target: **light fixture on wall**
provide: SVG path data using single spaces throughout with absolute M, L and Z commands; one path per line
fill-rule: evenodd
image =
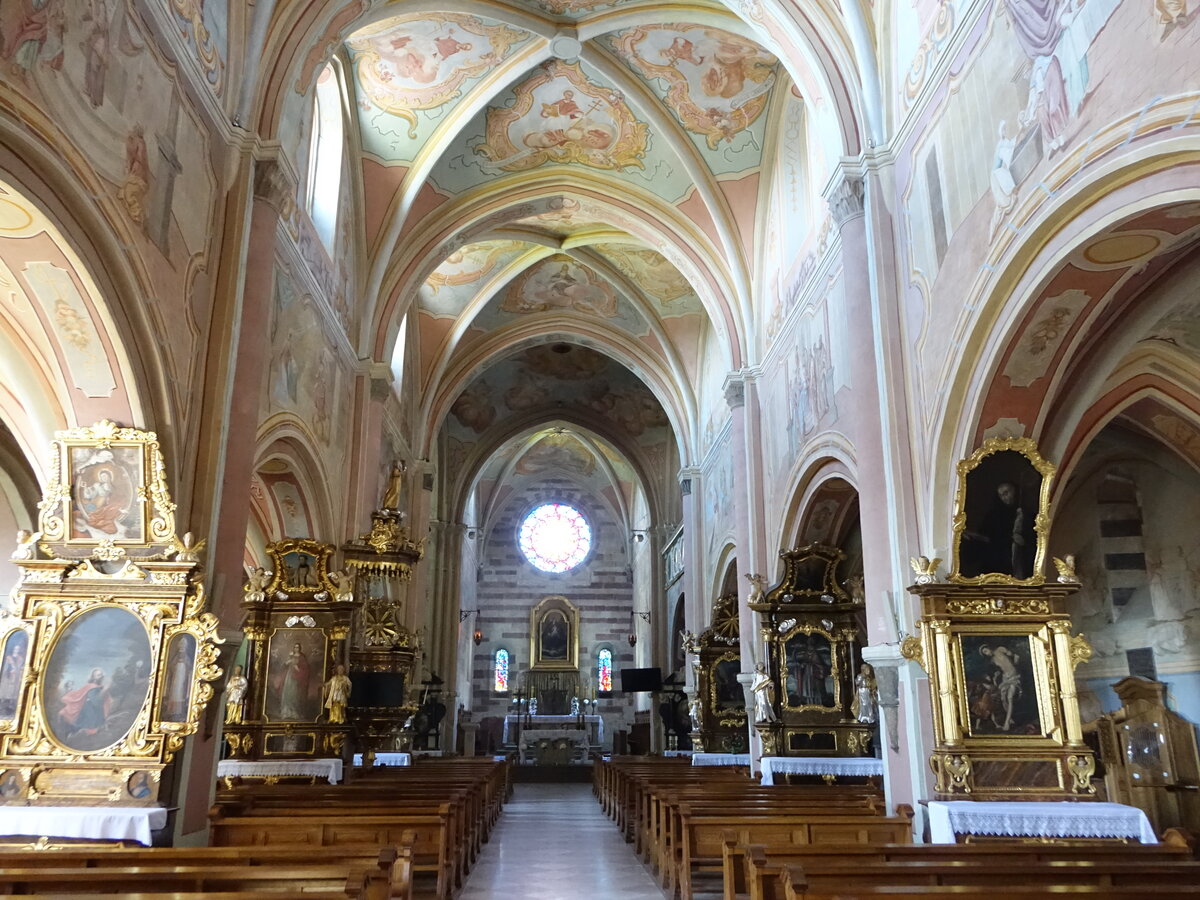
M 475 616 L 475 626 L 472 637 L 475 645 L 478 646 L 483 642 L 484 636 L 481 627 L 481 619 L 480 610 L 476 609 L 474 610 L 460 610 L 460 623 L 464 621 L 471 616 Z
M 649 625 L 651 621 L 651 615 L 650 611 L 640 611 L 632 610 L 630 620 L 630 629 L 628 637 L 628 642 L 631 647 L 636 646 L 637 640 L 635 617 L 640 617 Z

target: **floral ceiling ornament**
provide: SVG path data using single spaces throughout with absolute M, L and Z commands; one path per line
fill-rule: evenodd
M 410 138 L 415 138 L 418 121 L 415 111 L 435 109 L 459 97 L 467 80 L 484 74 L 503 62 L 513 46 L 528 39 L 530 35 L 501 25 L 488 25 L 475 16 L 458 13 L 418 13 L 391 18 L 368 31 L 360 32 L 346 42 L 353 55 L 358 80 L 364 94 L 376 107 L 407 122 Z
M 715 150 L 722 141 L 728 142 L 756 121 L 765 109 L 776 78 L 777 59 L 753 42 L 728 32 L 706 26 L 669 24 L 635 27 L 619 34 L 614 39 L 614 50 L 646 79 L 660 79 L 668 86 L 666 101 L 687 129 L 705 137 L 709 150 Z
M 510 172 L 526 171 L 547 163 L 563 164 L 578 163 L 595 169 L 618 170 L 628 167 L 644 168 L 642 160 L 647 148 L 648 125 L 636 119 L 619 91 L 591 83 L 577 66 L 553 60 L 515 89 L 515 102 L 509 107 L 492 107 L 487 110 L 485 140 L 474 147 L 475 153 L 485 157 L 500 170 Z

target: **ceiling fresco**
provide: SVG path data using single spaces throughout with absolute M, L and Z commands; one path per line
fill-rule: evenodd
M 364 151 L 390 161 L 410 161 L 466 92 L 533 35 L 476 16 L 454 13 L 422 13 L 393 17 L 356 33 L 346 43 L 351 57 L 356 85 Z
M 699 298 L 687 280 L 678 269 L 657 251 L 632 245 L 607 242 L 595 245 L 591 248 L 619 271 L 642 291 L 645 296 L 654 300 L 656 310 L 661 317 L 666 317 L 699 314 L 703 312 Z
M 737 172 L 759 165 L 763 143 L 763 115 L 777 77 L 778 59 L 753 42 L 718 28 L 691 24 L 666 24 L 635 27 L 610 35 L 605 41 L 627 66 L 643 78 L 705 151 L 706 160 L 716 175 Z
M 504 175 L 530 172 L 549 165 L 576 166 L 585 171 L 614 175 L 673 203 L 683 198 L 692 185 L 669 143 L 651 138 L 647 124 L 632 111 L 622 92 L 595 73 L 585 72 L 581 65 L 552 60 L 536 68 L 530 76 L 499 97 L 463 129 L 464 143 L 444 154 L 429 176 L 440 191 L 455 195 Z
M 425 281 L 418 293 L 418 307 L 422 313 L 440 317 L 456 318 L 485 283 L 524 253 L 537 249 L 535 245 L 513 240 L 493 240 L 470 244 L 450 254 Z
M 635 374 L 603 354 L 577 345 L 545 344 L 525 350 L 496 363 L 467 386 L 453 404 L 446 423 L 449 434 L 465 442 L 474 442 L 489 430 L 513 416 L 543 411 L 552 418 L 566 408 L 595 421 L 605 430 L 615 429 L 636 439 L 640 444 L 665 441 L 670 423 L 660 403 Z

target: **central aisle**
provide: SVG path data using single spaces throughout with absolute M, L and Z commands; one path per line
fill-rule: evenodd
M 663 900 L 664 894 L 610 819 L 605 817 L 587 784 L 516 784 L 513 799 L 507 803 L 497 825 L 456 900 L 583 900 L 595 897 L 610 897 L 622 900 Z

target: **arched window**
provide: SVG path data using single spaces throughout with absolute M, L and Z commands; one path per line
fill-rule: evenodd
M 612 660 L 612 649 L 604 648 L 597 653 L 597 692 L 602 693 L 610 693 L 613 689 Z
M 553 573 L 564 573 L 578 566 L 587 555 L 591 547 L 591 529 L 581 513 L 572 506 L 558 503 L 544 503 L 532 510 L 523 521 L 519 533 L 519 546 L 528 561 L 541 571 Z
M 494 692 L 499 693 L 507 693 L 509 682 L 509 652 L 502 648 L 495 651 L 493 673 L 494 671 Z
M 315 90 L 308 186 L 307 206 L 315 228 L 327 248 L 332 249 L 336 225 L 341 183 L 344 136 L 339 82 L 335 68 L 331 63 L 325 67 L 318 79 Z

